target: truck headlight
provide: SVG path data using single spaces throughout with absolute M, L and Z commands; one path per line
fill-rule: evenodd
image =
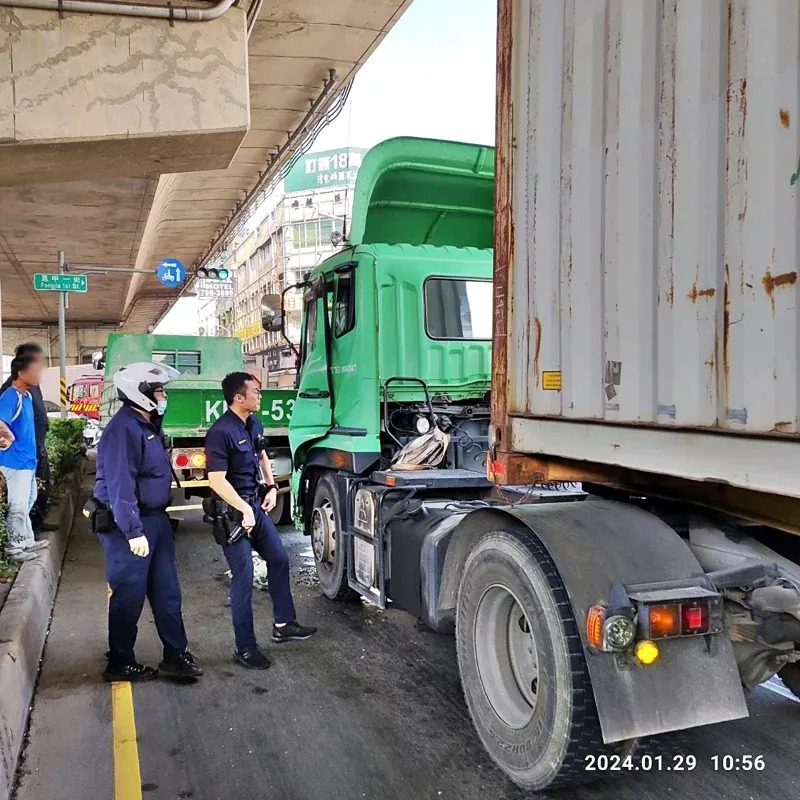
M 353 527 L 358 531 L 366 535 L 375 537 L 375 520 L 376 516 L 375 499 L 374 494 L 367 489 L 363 488 L 357 490 L 355 498 L 354 519 Z

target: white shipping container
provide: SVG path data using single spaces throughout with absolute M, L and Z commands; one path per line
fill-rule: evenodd
M 494 423 L 506 431 L 502 450 L 591 462 L 800 497 L 798 276 L 800 164 L 800 2 L 796 0 L 500 0 L 498 63 L 498 201 L 495 340 L 497 393 Z

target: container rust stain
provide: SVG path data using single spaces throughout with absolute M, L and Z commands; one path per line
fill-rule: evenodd
M 536 388 L 539 388 L 540 379 L 539 370 L 539 360 L 541 347 L 542 329 L 542 324 L 537 315 L 534 319 L 536 343 L 535 344 L 534 366 L 535 376 L 535 384 Z
M 794 422 L 788 421 L 780 421 L 775 423 L 773 430 L 774 432 L 785 433 L 792 433 L 794 430 Z
M 790 114 L 789 110 L 785 108 L 781 108 L 779 112 L 779 116 L 780 122 L 783 127 L 788 129 L 790 126 Z
M 699 298 L 714 298 L 716 291 L 714 288 L 710 288 L 700 289 L 697 284 L 697 282 L 695 282 L 687 296 L 692 303 L 696 303 Z
M 773 275 L 768 268 L 761 280 L 765 291 L 770 300 L 773 314 L 775 310 L 774 292 L 777 288 L 794 286 L 796 284 L 798 273 L 795 271 L 788 272 L 777 275 Z
M 724 292 L 723 303 L 723 384 L 725 405 L 728 406 L 729 394 L 730 362 L 730 307 L 731 303 L 730 298 L 730 273 L 729 264 L 725 263 L 725 270 Z
M 499 437 L 507 424 L 508 404 L 508 321 L 509 309 L 505 300 L 511 296 L 511 276 L 514 248 L 513 193 L 513 101 L 512 90 L 513 0 L 499 0 L 497 26 L 497 74 L 495 215 L 494 295 L 495 300 L 493 340 L 492 346 L 493 358 L 491 409 L 492 428 Z

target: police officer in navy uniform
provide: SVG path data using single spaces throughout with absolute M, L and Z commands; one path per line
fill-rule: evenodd
M 113 528 L 98 534 L 105 553 L 107 581 L 111 589 L 108 612 L 108 664 L 103 677 L 108 681 L 142 681 L 154 679 L 159 671 L 137 662 L 134 653 L 138 623 L 146 597 L 150 603 L 157 631 L 163 645 L 163 659 L 158 669 L 168 676 L 187 679 L 197 678 L 204 672 L 188 649 L 181 608 L 181 594 L 175 562 L 174 534 L 166 509 L 169 505 L 172 477 L 169 456 L 159 431 L 167 403 L 166 384 L 179 373 L 161 364 L 141 362 L 122 367 L 113 377 L 113 383 L 122 405 L 106 426 L 98 448 L 94 498 L 113 512 Z
M 265 669 L 271 664 L 258 647 L 254 629 L 252 606 L 253 573 L 252 552 L 256 551 L 267 563 L 274 618 L 271 641 L 278 643 L 306 639 L 316 632 L 316 628 L 297 624 L 290 585 L 290 573 L 288 556 L 275 526 L 267 514 L 276 505 L 277 491 L 267 454 L 259 452 L 258 441 L 263 433 L 263 426 L 256 415 L 260 407 L 260 385 L 252 374 L 236 372 L 226 376 L 222 383 L 222 390 L 228 409 L 210 428 L 205 438 L 206 466 L 212 491 L 223 501 L 242 515 L 242 527 L 249 533 L 231 544 L 223 544 L 223 550 L 232 573 L 231 610 L 236 646 L 233 658 L 247 668 Z M 263 501 L 259 499 L 260 467 L 266 480 L 267 491 Z

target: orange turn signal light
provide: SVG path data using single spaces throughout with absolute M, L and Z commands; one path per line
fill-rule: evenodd
M 655 639 L 679 636 L 681 632 L 681 624 L 680 607 L 677 605 L 654 605 L 649 607 L 649 628 L 650 636 Z
M 603 633 L 605 618 L 605 610 L 603 606 L 595 605 L 588 610 L 586 625 L 587 639 L 590 645 L 598 650 L 603 650 Z

